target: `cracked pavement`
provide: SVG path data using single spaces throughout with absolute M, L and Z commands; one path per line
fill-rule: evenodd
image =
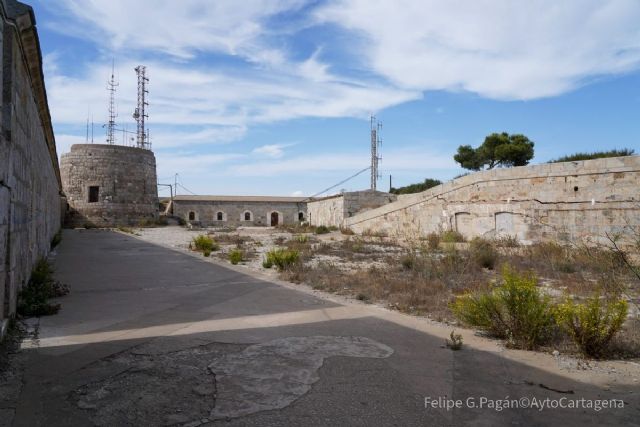
M 14 426 L 171 425 L 290 426 L 357 425 L 361 426 L 460 425 L 634 425 L 640 415 L 638 385 L 628 382 L 606 383 L 607 377 L 563 370 L 547 355 L 505 350 L 497 344 L 465 332 L 465 347 L 457 353 L 442 347 L 450 329 L 432 325 L 425 321 L 364 304 L 345 302 L 265 279 L 254 274 L 114 232 L 95 230 L 66 230 L 54 258 L 57 278 L 71 286 L 71 294 L 61 299 L 62 309 L 58 315 L 39 319 L 38 339 L 25 342 L 20 356 L 23 369 L 19 394 L 12 409 Z M 566 397 L 554 390 L 572 390 L 574 397 L 624 400 L 626 408 L 599 411 L 560 409 L 541 411 L 534 409 L 505 410 L 425 408 L 424 397 L 445 396 L 458 399 L 484 396 L 497 399 L 526 396 L 542 399 Z

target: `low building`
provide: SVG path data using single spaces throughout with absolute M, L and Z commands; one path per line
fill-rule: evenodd
M 302 197 L 245 196 L 210 196 L 180 195 L 174 197 L 172 204 L 173 214 L 191 223 L 197 223 L 203 226 L 272 226 L 297 224 L 307 220 L 307 202 L 308 198 Z
M 346 192 L 339 194 L 318 199 L 310 200 L 307 205 L 309 224 L 315 226 L 328 226 L 343 227 L 345 219 L 353 216 L 359 213 L 382 206 L 397 200 L 397 196 L 393 194 L 379 191 L 366 190 L 364 191 Z

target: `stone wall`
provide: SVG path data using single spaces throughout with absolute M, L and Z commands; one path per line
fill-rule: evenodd
M 271 226 L 272 213 L 277 213 L 278 225 L 294 225 L 306 220 L 307 216 L 306 203 L 297 200 L 289 201 L 278 200 L 278 199 L 259 201 L 244 200 L 240 197 L 236 200 L 194 200 L 188 196 L 177 196 L 173 202 L 173 213 L 186 221 L 199 224 L 203 226 Z M 246 221 L 244 216 L 246 212 L 250 213 L 250 220 Z M 217 220 L 219 211 L 222 215 L 222 221 Z M 190 220 L 190 213 L 194 214 L 194 219 Z
M 61 160 L 62 183 L 70 208 L 66 221 L 69 226 L 78 226 L 91 225 L 105 227 L 123 225 L 135 225 L 145 221 L 156 221 L 159 215 L 155 155 L 149 150 L 124 146 L 100 144 L 76 144 L 71 147 L 71 151 L 62 155 Z M 94 195 L 95 199 L 91 200 L 90 194 L 92 187 L 97 188 Z
M 15 315 L 17 295 L 20 289 L 28 280 L 33 267 L 38 259 L 48 254 L 53 236 L 59 231 L 61 223 L 61 190 L 55 142 L 48 106 L 42 71 L 41 53 L 32 8 L 12 0 L 0 0 L 0 33 L 2 41 L 2 67 L 1 71 L 2 97 L 0 144 L 0 339 L 4 333 L 8 319 Z
M 342 227 L 346 219 L 364 211 L 376 208 L 392 202 L 396 200 L 397 196 L 393 194 L 378 191 L 364 190 L 366 191 L 347 192 L 337 195 L 314 200 L 308 202 L 309 221 L 310 225 L 319 226 L 329 226 Z
M 459 230 L 467 238 L 477 236 L 515 236 L 522 241 L 527 242 L 549 239 L 557 239 L 575 241 L 587 238 L 602 240 L 606 233 L 628 232 L 630 227 L 640 227 L 640 155 L 605 159 L 537 165 L 479 172 L 462 177 L 420 193 L 400 197 L 397 202 L 346 219 L 345 224 L 357 233 L 369 230 L 386 232 L 391 235 L 414 237 L 449 229 Z

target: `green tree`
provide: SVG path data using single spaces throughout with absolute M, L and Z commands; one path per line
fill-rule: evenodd
M 534 155 L 534 142 L 530 141 L 525 135 L 519 134 L 510 135 L 505 132 L 501 133 L 492 133 L 485 138 L 483 144 L 476 148 L 466 145 L 460 146 L 456 155 L 454 155 L 454 160 L 460 164 L 463 168 L 477 171 L 486 168 L 521 166 L 527 165 Z
M 422 192 L 427 190 L 443 183 L 440 180 L 428 178 L 421 183 L 411 184 L 407 186 L 396 188 L 391 188 L 389 193 L 398 194 L 409 194 Z

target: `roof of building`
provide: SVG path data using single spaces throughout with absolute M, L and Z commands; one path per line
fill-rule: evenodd
M 282 202 L 297 203 L 309 201 L 309 197 L 295 197 L 273 196 L 242 196 L 220 195 L 178 195 L 174 197 L 174 202 L 217 202 L 273 202 Z

